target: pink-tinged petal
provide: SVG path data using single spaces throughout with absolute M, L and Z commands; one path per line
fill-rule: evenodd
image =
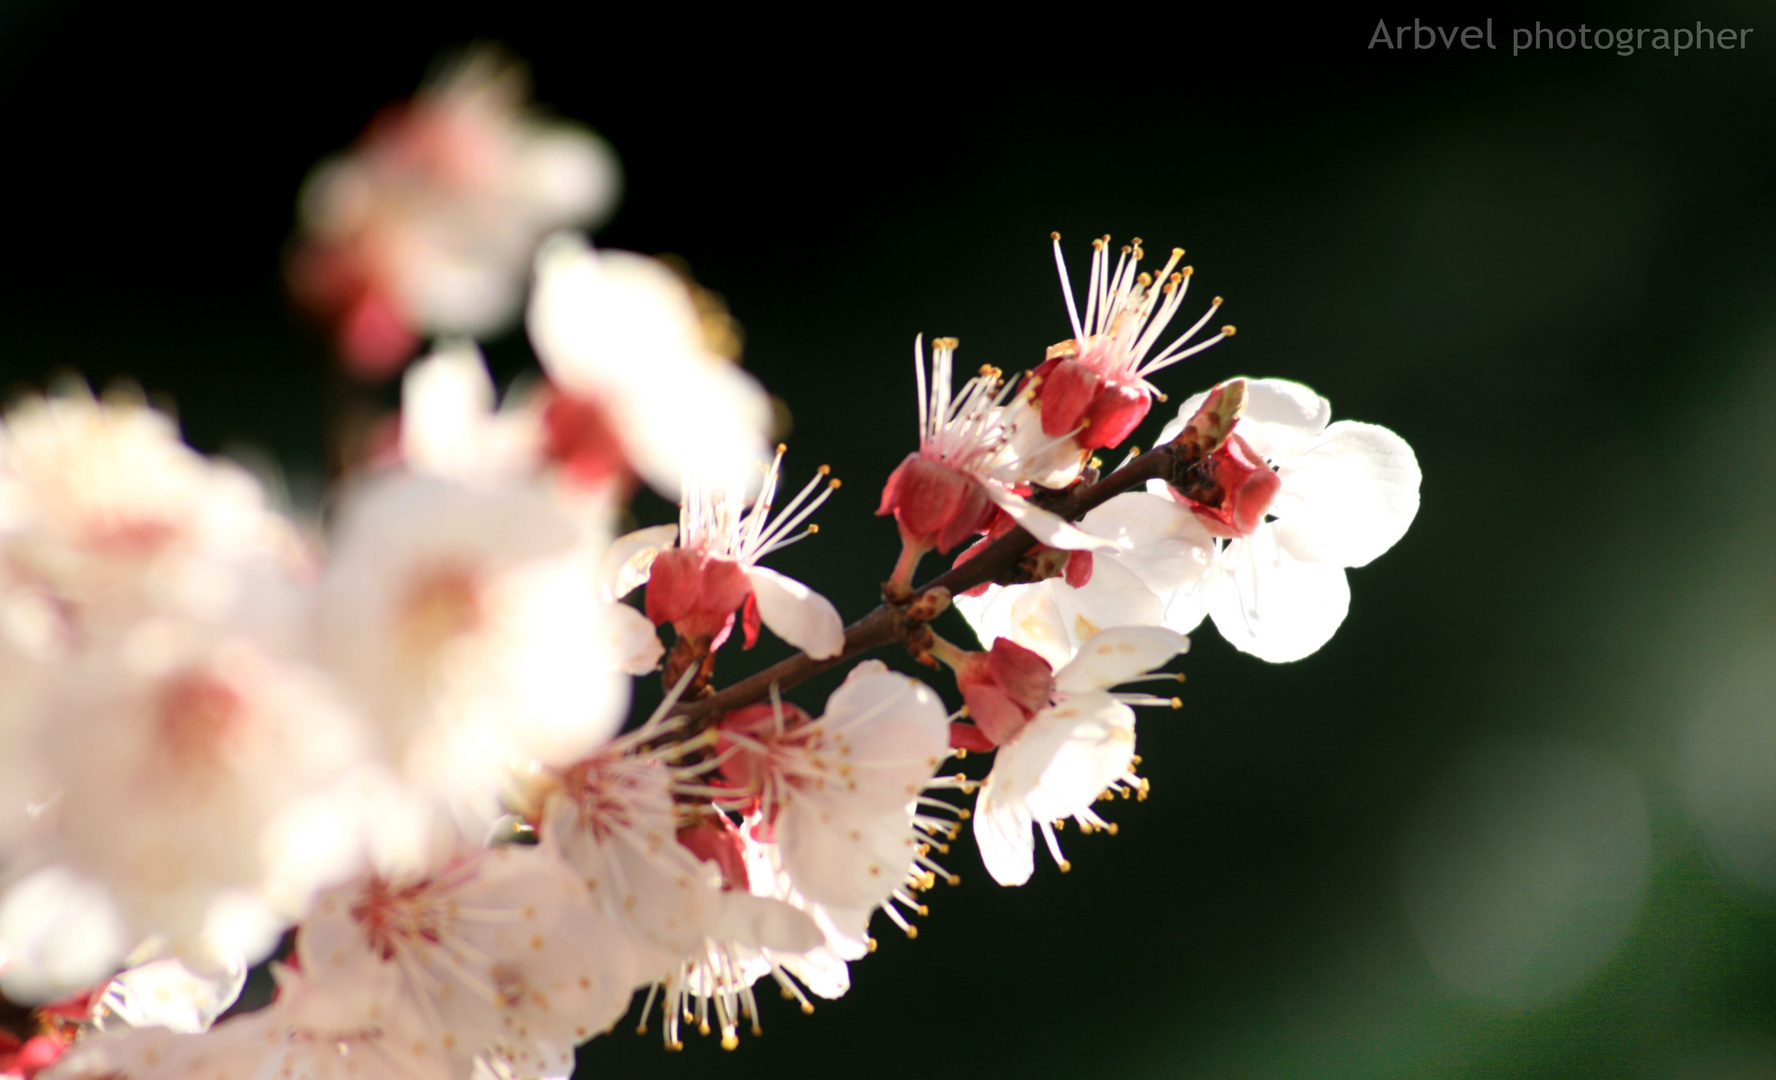
M 1350 595 L 1344 569 L 1324 563 L 1298 561 L 1279 549 L 1271 528 L 1262 528 L 1251 537 L 1234 543 L 1225 554 L 1227 572 L 1209 589 L 1208 609 L 1221 636 L 1235 647 L 1270 662 L 1290 662 L 1313 654 L 1331 638 L 1348 613 Z
M 987 484 L 982 486 L 988 498 L 1019 525 L 1027 530 L 1040 542 L 1052 548 L 1112 553 L 1122 550 L 1123 545 L 1117 541 L 1091 535 L 1054 514 L 1036 507 L 1009 491 L 996 485 Z
M 976 843 L 989 874 L 1002 886 L 1017 886 L 1026 883 L 1033 874 L 1034 864 L 1033 818 L 1021 799 L 999 800 L 990 775 L 976 802 L 973 829 Z
M 1105 629 L 1080 647 L 1079 655 L 1054 676 L 1056 689 L 1064 692 L 1075 693 L 1112 687 L 1161 667 L 1174 656 L 1187 650 L 1190 642 L 1183 635 L 1158 627 L 1131 626 Z
M 800 582 L 763 567 L 753 566 L 746 571 L 763 621 L 779 638 L 804 651 L 813 659 L 827 659 L 843 652 L 845 637 L 843 620 L 830 602 Z
M 779 838 L 783 864 L 796 888 L 811 902 L 838 907 L 870 909 L 886 901 L 891 891 L 903 882 L 915 856 L 915 837 L 903 810 L 885 814 L 845 813 L 839 801 L 815 799 L 793 801 L 780 817 Z
M 1385 427 L 1341 420 L 1280 471 L 1283 487 L 1274 507 L 1278 541 L 1293 558 L 1345 567 L 1364 566 L 1401 539 L 1418 511 L 1421 473 L 1414 454 L 1407 442 Z
M 674 523 L 646 528 L 629 533 L 613 541 L 601 562 L 598 583 L 606 600 L 620 599 L 649 580 L 653 561 L 660 552 L 671 547 L 677 537 L 678 526 Z

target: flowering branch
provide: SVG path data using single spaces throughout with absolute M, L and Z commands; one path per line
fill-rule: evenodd
M 907 641 L 911 633 L 942 612 L 953 595 L 987 583 L 1007 584 L 1020 560 L 1037 541 L 1025 528 L 1017 527 L 990 543 L 976 556 L 952 568 L 912 592 L 905 601 L 883 603 L 846 628 L 844 650 L 834 657 L 816 660 L 803 651 L 699 700 L 680 703 L 674 710 L 694 730 L 708 726 L 729 711 L 766 699 L 773 686 L 785 690 L 855 657 L 897 641 Z M 1180 438 L 1148 451 L 1106 477 L 1057 496 L 1049 507 L 1057 516 L 1073 522 L 1100 505 L 1150 479 L 1180 478 L 1200 460 L 1198 447 Z

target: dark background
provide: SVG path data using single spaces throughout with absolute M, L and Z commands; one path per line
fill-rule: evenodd
M 1098 4 L 1049 21 L 1010 11 L 988 32 L 953 9 L 833 9 L 829 26 L 755 10 L 407 9 L 320 4 L 221 18 L 144 5 L 0 0 L 0 381 L 16 390 L 66 367 L 168 393 L 198 448 L 270 450 L 310 493 L 320 472 L 324 347 L 283 301 L 278 271 L 298 185 L 313 162 L 350 141 L 376 106 L 410 94 L 440 50 L 489 39 L 531 62 L 540 103 L 601 130 L 623 157 L 629 189 L 601 244 L 681 255 L 744 325 L 747 364 L 793 411 L 791 480 L 826 460 L 847 485 L 821 515 L 822 535 L 775 562 L 859 615 L 897 551 L 893 527 L 871 517 L 881 480 L 914 443 L 910 348 L 915 333 L 959 336 L 962 361 L 1022 370 L 1068 333 L 1046 240 L 1058 228 L 1080 269 L 1090 235 L 1188 247 L 1202 299 L 1221 294 L 1240 336 L 1160 378 L 1175 399 L 1232 374 L 1285 376 L 1315 386 L 1342 416 L 1386 424 L 1412 442 L 1425 472 L 1422 513 L 1398 548 L 1353 576 L 1352 614 L 1328 648 L 1296 665 L 1265 666 L 1198 632 L 1182 712 L 1145 715 L 1140 740 L 1153 799 L 1114 807 L 1119 838 L 1061 835 L 1075 868 L 1008 891 L 988 880 L 968 838 L 947 859 L 965 883 L 938 891 L 913 943 L 884 924 L 850 995 L 806 1018 L 773 999 L 763 1037 L 726 1056 L 706 1039 L 673 1056 L 623 1030 L 582 1051 L 584 1075 L 1175 1077 L 1776 1077 L 1776 735 L 1776 581 L 1772 581 L 1776 394 L 1776 23 L 1761 3 L 1631 4 L 1287 15 L 1262 5 L 1156 11 Z M 1509 53 L 1511 27 L 1754 26 L 1746 52 Z M 1368 50 L 1377 20 L 1496 24 L 1497 52 Z M 517 332 L 489 346 L 504 376 L 527 363 Z

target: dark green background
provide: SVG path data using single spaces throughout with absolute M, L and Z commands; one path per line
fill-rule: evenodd
M 683 256 L 744 324 L 747 364 L 793 411 L 791 478 L 825 460 L 846 482 L 813 540 L 775 562 L 857 616 L 897 550 L 893 527 L 871 517 L 881 480 L 913 443 L 910 343 L 918 332 L 959 336 L 962 361 L 1022 370 L 1068 333 L 1046 241 L 1058 228 L 1079 257 L 1094 233 L 1188 247 L 1202 298 L 1220 293 L 1240 336 L 1160 379 L 1178 398 L 1229 374 L 1278 375 L 1312 384 L 1344 416 L 1386 424 L 1412 442 L 1425 472 L 1422 513 L 1399 548 L 1353 575 L 1353 611 L 1332 644 L 1305 662 L 1273 668 L 1197 633 L 1182 712 L 1145 715 L 1140 739 L 1154 798 L 1115 808 L 1119 838 L 1063 836 L 1075 868 L 1009 891 L 989 882 L 968 839 L 949 857 L 965 884 L 938 892 L 917 942 L 883 938 L 849 996 L 807 1018 L 772 1000 L 763 1037 L 726 1056 L 706 1039 L 674 1057 L 626 1032 L 590 1044 L 585 1076 L 1489 1077 L 1776 1078 L 1776 920 L 1766 896 L 1728 875 L 1685 810 L 1680 781 L 1685 725 L 1723 699 L 1749 729 L 1771 721 L 1773 585 L 1776 376 L 1776 21 L 1757 3 L 1573 5 L 1536 11 L 1367 8 L 1297 17 L 1260 4 L 1201 10 L 1087 6 L 1050 21 L 1010 11 L 988 32 L 951 9 L 832 9 L 832 26 L 746 8 L 711 17 L 676 8 L 377 12 L 367 5 L 296 6 L 238 22 L 137 5 L 0 1 L 0 382 L 35 384 L 61 366 L 170 393 L 199 448 L 257 445 L 277 453 L 297 481 L 319 472 L 323 346 L 285 308 L 277 273 L 297 185 L 314 160 L 351 140 L 375 106 L 409 93 L 439 49 L 488 38 L 531 60 L 541 102 L 603 131 L 624 158 L 630 192 L 601 243 Z M 1546 940 L 1518 983 L 1537 986 L 1598 913 L 1512 877 L 1541 819 L 1493 834 L 1449 779 L 1498 745 L 1588 755 L 1630 775 L 1645 811 L 1648 869 L 1607 960 L 1564 992 L 1475 995 L 1438 976 L 1407 918 L 1401 855 L 1427 827 L 1430 846 L 1480 852 L 1475 911 L 1516 889 Z M 1685 54 L 1509 53 L 1508 29 L 1539 18 L 1548 25 L 1757 27 L 1747 52 Z M 1494 18 L 1499 52 L 1386 54 L 1365 47 L 1380 17 L 1453 25 Z M 1570 780 L 1557 768 L 1508 806 L 1542 806 Z M 526 363 L 517 334 L 490 347 L 503 375 Z M 1776 791 L 1776 752 L 1746 767 Z

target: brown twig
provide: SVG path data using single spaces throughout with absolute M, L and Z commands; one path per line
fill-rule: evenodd
M 980 554 L 949 570 L 914 591 L 907 603 L 880 605 L 847 628 L 843 651 L 836 657 L 817 661 L 802 652 L 699 700 L 682 703 L 673 713 L 688 718 L 691 730 L 700 730 L 730 710 L 764 700 L 773 684 L 784 690 L 861 654 L 898 641 L 947 606 L 948 597 L 984 583 L 1007 580 L 1036 540 L 1025 529 L 1017 528 L 988 545 Z M 1075 521 L 1106 501 L 1154 477 L 1180 481 L 1199 461 L 1195 447 L 1169 443 L 1149 451 L 1107 477 L 1063 495 L 1045 507 L 1066 520 Z

